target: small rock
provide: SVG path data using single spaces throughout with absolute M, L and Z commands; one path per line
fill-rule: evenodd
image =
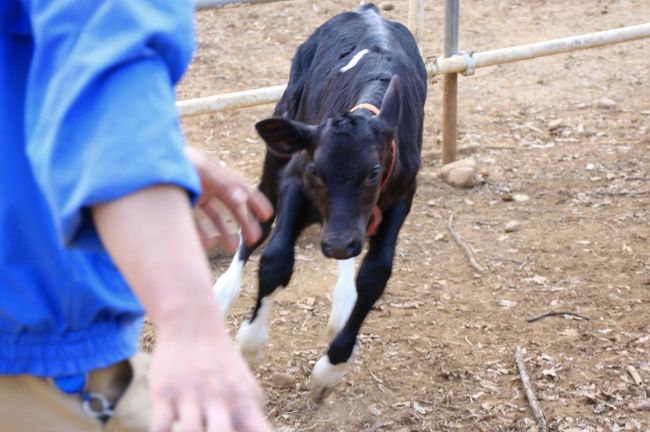
M 394 4 L 390 2 L 384 2 L 380 3 L 380 9 L 385 11 L 389 11 L 394 9 Z
M 613 100 L 609 98 L 605 97 L 603 97 L 597 101 L 597 105 L 599 108 L 610 109 L 615 108 L 618 104 Z
M 444 179 L 447 184 L 457 187 L 465 188 L 469 188 L 473 187 L 478 184 L 478 176 L 477 176 L 474 168 L 469 166 L 465 166 L 463 167 L 458 167 L 450 171 L 448 175 Z
M 515 220 L 511 220 L 505 224 L 504 230 L 506 233 L 510 233 L 514 232 L 519 231 L 521 226 L 520 222 L 519 222 Z
M 449 236 L 444 232 L 440 233 L 438 233 L 434 238 L 435 241 L 440 241 L 445 242 L 449 241 Z
M 549 122 L 548 127 L 549 131 L 554 131 L 560 128 L 565 126 L 563 120 L 560 119 L 556 119 Z
M 591 171 L 595 169 L 595 165 L 592 163 L 588 163 L 586 166 L 586 170 Z
M 519 202 L 524 202 L 529 201 L 530 197 L 528 195 L 524 194 L 514 194 L 512 197 L 514 201 Z
M 381 415 L 382 412 L 381 411 L 377 406 L 377 404 L 371 404 L 368 408 L 368 409 L 373 415 L 377 417 Z
M 440 172 L 440 176 L 444 179 L 448 176 L 451 171 L 457 168 L 464 167 L 471 167 L 472 169 L 476 169 L 476 161 L 470 158 L 468 159 L 464 159 L 452 162 L 447 164 L 442 167 Z
M 287 373 L 276 372 L 271 375 L 271 380 L 274 385 L 279 388 L 291 388 L 295 385 L 295 380 L 293 376 Z

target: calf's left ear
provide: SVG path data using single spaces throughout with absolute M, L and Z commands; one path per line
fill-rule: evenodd
M 299 122 L 281 118 L 270 118 L 258 122 L 255 126 L 259 135 L 263 138 L 267 145 L 269 151 L 281 157 L 289 157 L 298 151 L 303 150 L 309 150 L 313 148 L 316 134 L 316 127 Z
M 400 79 L 398 75 L 393 75 L 385 94 L 382 103 L 379 118 L 391 129 L 395 129 L 398 123 L 401 103 L 401 90 Z

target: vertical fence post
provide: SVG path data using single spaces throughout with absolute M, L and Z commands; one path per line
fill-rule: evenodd
M 424 22 L 424 0 L 409 0 L 408 27 L 413 34 L 414 38 L 418 45 L 419 48 L 422 41 Z
M 457 146 L 457 83 L 458 77 L 457 73 L 451 73 L 443 75 L 443 103 L 442 126 L 442 165 L 452 162 L 456 160 Z M 459 4 L 459 0 L 446 0 L 445 7 L 445 21 L 444 56 L 449 57 L 458 53 Z

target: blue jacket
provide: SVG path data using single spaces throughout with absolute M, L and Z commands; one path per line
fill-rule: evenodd
M 193 6 L 191 1 L 129 0 L 1 0 L 0 5 L 0 374 L 29 374 L 43 376 L 80 373 L 124 359 L 136 350 L 144 311 L 102 247 L 90 216 L 89 207 L 153 184 L 175 184 L 187 190 L 191 200 L 199 193 L 199 179 L 184 155 L 173 87 L 187 67 L 193 50 Z

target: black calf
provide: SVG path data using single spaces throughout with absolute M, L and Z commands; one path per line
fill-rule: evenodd
M 374 5 L 365 5 L 357 11 L 337 15 L 317 29 L 299 48 L 293 60 L 288 87 L 275 109 L 274 117 L 257 123 L 256 128 L 268 146 L 260 188 L 276 206 L 277 221 L 260 262 L 258 299 L 250 320 L 242 326 L 237 336 L 243 353 L 252 361 L 257 358 L 266 339 L 267 317 L 272 304 L 271 295 L 278 286 L 287 286 L 293 270 L 295 241 L 304 229 L 314 223 L 322 223 L 321 248 L 325 256 L 339 260 L 340 275 L 333 296 L 332 314 L 328 326 L 334 338 L 326 355 L 317 362 L 312 377 L 315 394 L 321 398 L 338 383 L 351 356 L 362 324 L 373 305 L 382 294 L 391 273 L 398 233 L 410 209 L 416 186 L 416 175 L 419 168 L 422 136 L 423 110 L 426 94 L 426 71 L 417 47 L 409 31 L 401 24 L 383 19 Z M 223 307 L 227 309 L 238 293 L 243 264 L 255 248 L 242 245 L 229 269 L 217 282 L 215 289 Z M 368 236 L 369 245 L 355 282 L 353 278 L 354 258 L 360 254 Z M 269 222 L 264 228 L 265 237 L 271 232 Z

